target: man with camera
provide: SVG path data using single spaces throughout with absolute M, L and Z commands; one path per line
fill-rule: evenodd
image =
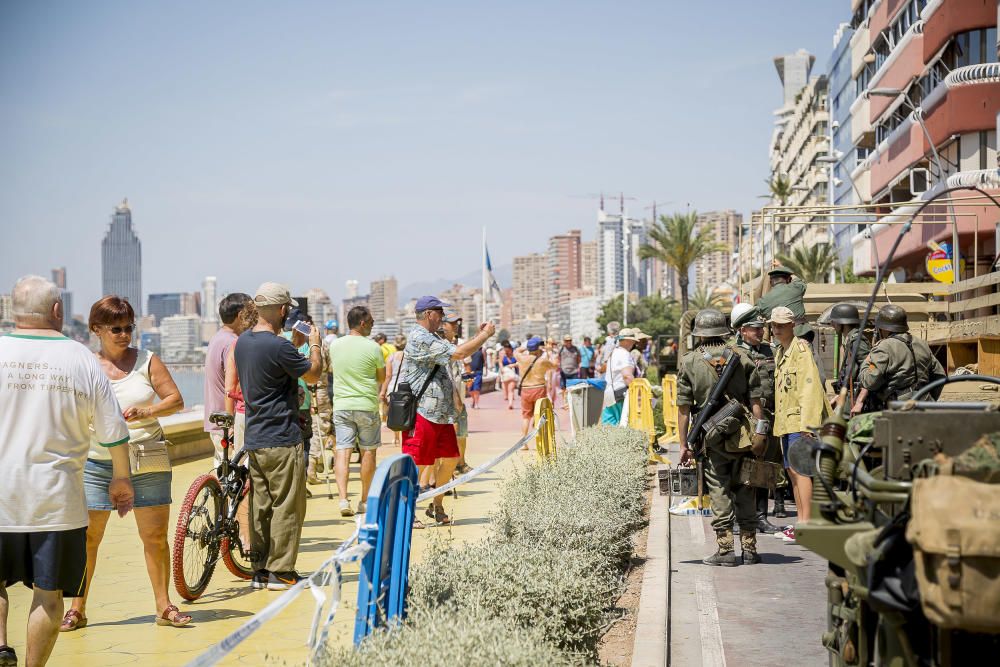
M 433 296 L 425 296 L 418 299 L 415 307 L 417 324 L 407 337 L 401 378 L 420 396 L 414 428 L 404 434 L 402 451 L 412 456 L 420 471 L 421 482 L 429 478 L 429 467 L 436 466 L 434 477 L 440 485 L 451 479 L 460 456 L 454 425 L 458 418 L 448 366 L 450 361 L 465 359 L 481 347 L 496 332 L 493 322 L 482 323 L 478 334 L 458 346 L 437 335 L 444 317 L 444 309 L 450 306 Z M 450 523 L 450 519 L 444 511 L 441 495 L 435 497 L 425 513 L 439 524 Z

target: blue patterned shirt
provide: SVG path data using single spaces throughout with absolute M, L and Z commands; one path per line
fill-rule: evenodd
M 449 364 L 456 349 L 455 345 L 418 325 L 409 333 L 404 353 L 403 379 L 408 382 L 414 394 L 419 393 L 431 371 L 435 366 L 439 367 L 418 405 L 418 413 L 429 421 L 441 424 L 454 424 L 457 420 L 458 416 L 454 398 L 454 387 L 450 379 Z

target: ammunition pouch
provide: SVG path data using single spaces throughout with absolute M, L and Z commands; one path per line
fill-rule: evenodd
M 939 474 L 933 477 L 915 480 L 912 493 L 912 517 L 906 531 L 906 538 L 913 545 L 921 604 L 924 615 L 933 623 L 942 628 L 989 633 L 1000 633 L 1000 543 L 1000 484 L 985 483 L 966 477 L 948 474 Z
M 749 411 L 736 399 L 730 398 L 724 405 L 705 421 L 702 427 L 704 434 L 703 442 L 706 447 L 712 447 L 724 444 L 727 451 L 738 452 L 748 450 L 752 443 L 751 441 L 753 429 L 751 423 Z
M 774 489 L 783 475 L 783 469 L 782 465 L 747 456 L 742 459 L 737 475 L 738 482 L 743 485 L 759 488 Z

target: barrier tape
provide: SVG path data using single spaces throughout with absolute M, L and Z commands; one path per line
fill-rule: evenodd
M 208 667 L 215 664 L 294 601 L 308 585 L 316 603 L 308 641 L 311 656 L 315 657 L 317 651 L 326 643 L 329 628 L 332 623 L 341 599 L 341 564 L 362 559 L 372 547 L 367 544 L 354 544 L 358 539 L 362 525 L 359 518 L 354 533 L 337 548 L 336 552 L 312 573 L 283 594 L 222 640 L 188 663 L 186 667 Z M 475 478 L 511 456 L 537 434 L 538 428 L 545 423 L 544 417 L 537 426 L 515 443 L 512 447 L 479 466 L 444 485 L 418 496 L 417 502 L 433 498 Z M 318 587 L 331 584 L 330 607 L 321 630 L 319 626 L 328 597 Z
M 537 435 L 537 431 L 545 422 L 544 416 L 533 429 L 519 440 L 510 448 L 485 463 L 441 486 L 422 493 L 417 497 L 417 502 L 421 502 L 443 494 L 461 484 L 468 482 L 506 459 Z
M 215 664 L 290 604 L 310 585 L 314 588 L 329 583 L 333 586 L 338 604 L 340 588 L 339 563 L 350 562 L 363 558 L 371 548 L 369 544 L 354 544 L 358 538 L 361 526 L 359 521 L 355 531 L 347 540 L 340 545 L 334 554 L 311 575 L 305 578 L 272 602 L 233 632 L 189 663 L 186 667 L 207 667 Z M 322 607 L 318 605 L 310 635 L 310 647 L 317 645 L 316 636 L 316 627 Z M 324 580 L 332 564 L 337 564 L 336 575 Z M 313 595 L 325 599 L 321 592 Z M 329 613 L 331 619 L 335 608 Z

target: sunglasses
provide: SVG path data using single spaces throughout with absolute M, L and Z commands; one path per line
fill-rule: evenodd
M 121 335 L 122 333 L 126 333 L 130 335 L 135 331 L 135 325 L 130 324 L 123 326 L 107 326 L 105 327 L 107 331 L 114 335 Z

